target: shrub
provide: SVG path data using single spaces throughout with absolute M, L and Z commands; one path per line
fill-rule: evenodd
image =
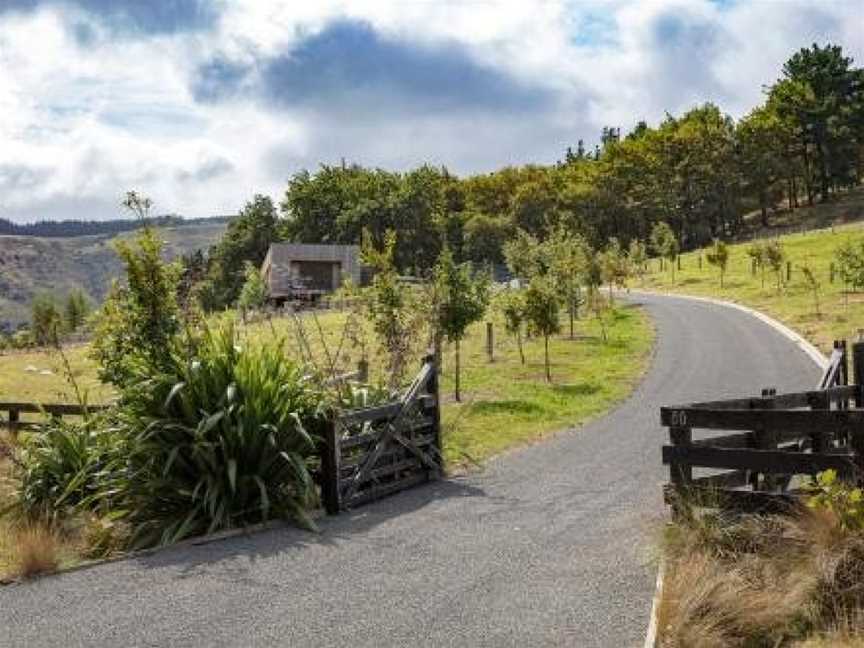
M 94 499 L 100 488 L 101 481 L 112 469 L 113 463 L 123 456 L 127 448 L 124 440 L 110 424 L 107 416 L 89 416 L 79 422 L 71 422 L 52 418 L 34 433 L 22 435 L 14 459 L 18 487 L 12 509 L 31 519 L 44 519 L 55 521 L 69 514 L 95 505 Z
M 315 494 L 307 464 L 315 448 L 314 438 L 324 410 L 323 398 L 303 376 L 301 370 L 284 356 L 283 341 L 238 346 L 232 324 L 204 332 L 195 358 L 174 354 L 172 370 L 145 377 L 124 390 L 121 408 L 124 425 L 134 446 L 126 470 L 117 472 L 105 491 L 120 493 L 126 520 L 131 524 L 138 545 L 165 544 L 190 536 L 262 521 L 275 517 L 293 517 L 307 526 L 312 525 L 303 512 Z
M 835 253 L 835 257 L 837 262 L 838 273 L 844 283 L 856 289 L 864 288 L 864 240 L 854 243 L 850 240 L 845 242 L 839 247 Z
M 864 496 L 861 489 L 838 480 L 836 470 L 830 469 L 818 474 L 814 484 L 809 487 L 811 495 L 807 503 L 810 508 L 825 510 L 836 516 L 841 527 L 846 530 L 859 531 L 864 530 Z

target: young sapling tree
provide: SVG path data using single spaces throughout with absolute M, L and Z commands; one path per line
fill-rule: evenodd
M 675 281 L 675 261 L 678 255 L 680 248 L 677 238 L 672 229 L 667 223 L 660 221 L 655 224 L 651 231 L 650 240 L 652 251 L 662 259 L 668 260 L 671 271 L 673 285 Z
M 434 293 L 436 297 L 435 312 L 436 328 L 447 340 L 455 345 L 455 401 L 461 401 L 461 386 L 460 345 L 469 326 L 482 318 L 488 306 L 491 280 L 486 274 L 474 274 L 469 263 L 457 264 L 449 247 L 445 247 L 438 259 L 433 272 Z
M 706 259 L 709 264 L 718 268 L 720 277 L 720 288 L 722 289 L 724 285 L 724 279 L 728 264 L 729 258 L 729 251 L 725 242 L 719 239 L 714 239 L 712 247 L 706 254 Z
M 552 381 L 549 354 L 549 337 L 560 331 L 559 309 L 560 305 L 559 296 L 553 283 L 548 276 L 536 275 L 531 281 L 525 292 L 525 311 L 527 324 L 530 332 L 535 335 L 542 336 L 544 340 L 545 377 L 547 382 Z

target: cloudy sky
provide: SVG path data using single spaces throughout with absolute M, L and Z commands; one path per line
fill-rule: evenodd
M 761 101 L 763 86 L 777 79 L 781 65 L 795 49 L 813 42 L 837 42 L 864 64 L 864 0 L 698 0 L 584 1 L 404 0 L 384 1 L 274 0 L 0 0 L 0 216 L 22 222 L 40 219 L 117 217 L 120 195 L 132 187 L 154 198 L 156 211 L 195 216 L 233 213 L 256 192 L 279 196 L 292 172 L 342 159 L 398 170 L 427 162 L 444 165 L 460 174 L 485 171 L 507 164 L 551 163 L 580 138 L 593 143 L 603 125 L 631 126 L 641 118 L 652 122 L 708 99 L 738 117 Z

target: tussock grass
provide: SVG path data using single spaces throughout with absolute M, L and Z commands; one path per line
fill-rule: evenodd
M 658 611 L 658 631 L 662 646 L 673 648 L 728 646 L 855 646 L 864 639 L 864 534 L 843 529 L 835 516 L 830 512 L 806 509 L 787 517 L 744 516 L 735 518 L 709 513 L 669 527 L 664 538 L 667 571 Z
M 56 571 L 60 564 L 60 549 L 61 541 L 57 532 L 44 525 L 36 523 L 31 523 L 19 529 L 12 529 L 13 575 L 22 578 L 28 578 Z

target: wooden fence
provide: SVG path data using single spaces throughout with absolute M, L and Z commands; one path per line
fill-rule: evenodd
M 0 413 L 5 413 L 6 417 L 0 417 L 0 428 L 5 427 L 13 436 L 22 430 L 33 429 L 40 424 L 36 421 L 26 421 L 21 419 L 21 414 L 38 414 L 42 417 L 59 418 L 66 416 L 81 416 L 85 413 L 85 407 L 75 404 L 45 404 L 14 402 L 0 402 Z M 105 405 L 87 405 L 86 411 L 91 413 L 105 409 Z
M 750 511 L 769 511 L 788 508 L 799 500 L 796 476 L 810 476 L 827 469 L 835 469 L 841 477 L 852 479 L 864 475 L 864 406 L 862 385 L 849 385 L 848 355 L 845 342 L 835 342 L 830 363 L 815 390 L 796 393 L 779 394 L 773 389 L 765 389 L 760 397 L 724 400 L 661 408 L 661 423 L 669 429 L 670 444 L 662 447 L 663 463 L 670 467 L 670 481 L 665 490 L 666 501 L 673 506 L 673 514 L 681 513 L 688 503 Z M 864 372 L 864 341 L 853 345 L 855 377 L 860 383 Z M 693 439 L 694 430 L 714 432 L 715 436 Z M 712 469 L 712 474 L 694 477 L 693 468 Z M 733 433 L 716 436 L 719 430 Z
M 343 412 L 334 418 L 321 445 L 321 469 L 319 477 L 324 507 L 331 514 L 369 502 L 440 476 L 442 472 L 440 406 L 437 370 L 433 356 L 424 359 L 423 367 L 401 399 L 374 407 Z

